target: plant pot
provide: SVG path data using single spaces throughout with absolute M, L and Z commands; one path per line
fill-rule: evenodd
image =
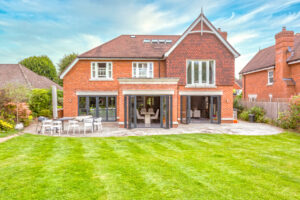
M 22 130 L 24 127 L 23 123 L 19 123 L 15 125 L 15 129 L 18 130 Z

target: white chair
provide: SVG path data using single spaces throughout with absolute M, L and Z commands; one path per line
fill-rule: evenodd
M 42 122 L 42 126 L 41 130 L 42 134 L 45 134 L 45 131 L 49 130 L 51 133 L 52 122 L 54 121 L 50 120 L 43 120 Z
M 141 116 L 138 111 L 139 110 L 136 110 L 137 118 L 137 119 L 142 120 L 146 119 L 144 118 L 146 117 Z
M 158 119 L 159 111 L 159 110 L 158 108 L 155 115 L 150 117 L 151 121 L 153 119 Z
M 62 132 L 62 121 L 53 121 L 52 124 L 51 128 L 51 132 L 52 136 L 54 131 L 55 132 L 58 131 L 59 136 Z
M 68 125 L 67 135 L 68 133 L 69 135 L 69 130 L 72 129 L 73 129 L 73 134 L 75 134 L 75 129 L 78 129 L 79 135 L 80 133 L 80 126 L 78 121 L 74 120 L 69 120 Z
M 87 118 L 89 119 L 84 119 L 84 124 L 83 122 L 84 127 L 83 125 L 84 131 L 84 136 L 86 133 L 86 129 L 91 129 L 91 130 L 93 134 L 93 121 L 95 121 L 91 118 Z
M 146 109 L 147 108 L 142 108 L 141 111 L 142 114 L 147 112 Z
M 101 118 L 96 118 L 94 121 L 94 127 L 98 128 L 96 129 L 98 130 L 102 130 L 103 126 L 102 128 L 102 118 L 100 117 Z
M 193 117 L 196 118 L 200 118 L 201 117 L 200 110 L 194 110 L 194 112 Z

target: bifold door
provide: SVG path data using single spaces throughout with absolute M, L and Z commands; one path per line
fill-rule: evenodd
M 181 107 L 180 113 L 181 111 L 181 123 L 185 124 L 189 124 L 191 120 L 191 115 L 190 111 L 191 105 L 191 96 L 180 96 L 181 100 L 180 102 L 181 104 L 180 109 Z

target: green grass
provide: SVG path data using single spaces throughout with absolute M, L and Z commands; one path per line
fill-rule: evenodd
M 8 135 L 12 135 L 18 133 L 18 131 L 16 130 L 12 130 L 10 131 L 6 131 L 4 132 L 0 131 L 0 138 L 10 136 Z
M 32 135 L 26 134 L 0 144 L 0 199 L 109 199 L 189 199 L 243 199 L 300 199 L 300 135 L 295 133 L 284 133 L 279 135 L 269 136 L 244 136 L 200 134 L 159 136 L 108 138 L 64 138 Z

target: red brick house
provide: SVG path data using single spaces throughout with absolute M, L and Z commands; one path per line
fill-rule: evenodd
M 159 127 L 164 128 L 177 127 L 178 123 L 199 123 L 205 121 L 213 123 L 233 122 L 233 107 L 234 63 L 239 54 L 227 41 L 227 33 L 215 28 L 204 15 L 200 14 L 198 18 L 192 23 L 182 35 L 122 35 L 78 56 L 76 60 L 61 74 L 64 84 L 64 116 L 70 116 L 85 115 L 89 114 L 98 117 L 102 117 L 103 121 L 117 121 L 120 127 L 130 128 L 143 127 Z
M 240 73 L 243 78 L 243 98 L 251 100 L 266 100 L 271 101 L 277 99 L 282 99 L 290 98 L 291 96 L 300 94 L 300 33 L 294 34 L 293 30 L 288 32 L 284 26 L 281 31 L 275 35 L 275 45 L 266 48 L 259 51 L 242 70 Z

